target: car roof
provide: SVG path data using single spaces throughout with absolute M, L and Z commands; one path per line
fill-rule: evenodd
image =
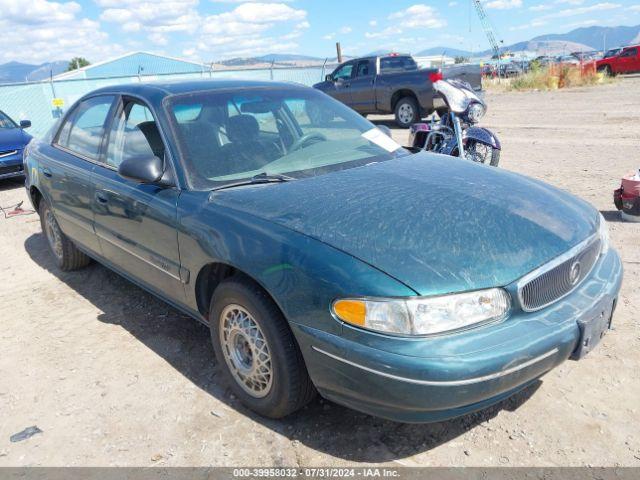
M 221 90 L 255 88 L 286 89 L 297 88 L 308 88 L 303 85 L 291 82 L 258 81 L 252 80 L 230 79 L 221 80 L 207 79 L 197 80 L 183 80 L 164 82 L 135 83 L 114 85 L 100 88 L 91 92 L 90 95 L 103 94 L 119 94 L 126 95 L 128 94 L 150 99 L 163 98 L 172 95 L 176 95 L 209 90 Z

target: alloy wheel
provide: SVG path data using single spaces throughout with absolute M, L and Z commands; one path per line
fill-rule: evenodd
M 405 103 L 399 107 L 398 112 L 398 117 L 402 123 L 407 124 L 413 120 L 414 116 L 414 108 L 410 105 Z

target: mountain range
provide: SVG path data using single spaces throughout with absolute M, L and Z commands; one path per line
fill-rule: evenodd
M 639 43 L 640 43 L 640 25 L 632 26 L 605 27 L 595 26 L 578 28 L 563 34 L 549 34 L 538 36 L 528 40 L 501 47 L 501 51 L 519 52 L 527 50 L 551 55 L 579 51 L 599 50 Z M 482 57 L 493 53 L 490 49 L 480 52 L 474 52 L 441 46 L 431 48 L 414 53 L 417 56 L 444 55 L 451 56 Z
M 58 61 L 36 65 L 23 63 L 14 61 L 0 65 L 0 84 L 7 83 L 35 81 L 47 79 L 52 75 L 54 76 L 63 72 L 68 68 L 68 61 Z
M 562 34 L 549 34 L 538 36 L 528 40 L 501 47 L 501 50 L 517 53 L 523 51 L 535 51 L 543 54 L 554 55 L 578 51 L 599 50 L 632 44 L 640 43 L 640 25 L 632 26 L 603 27 L 599 26 L 581 27 Z M 68 65 L 68 61 L 56 61 L 37 65 L 15 62 L 11 62 L 0 65 L 0 83 L 6 83 L 32 81 L 47 79 L 51 74 L 56 75 L 65 71 Z M 326 59 L 307 55 L 289 54 L 268 54 L 247 58 L 234 58 L 222 61 L 218 63 L 230 67 L 263 65 L 275 63 L 281 65 L 301 65 L 320 64 Z M 474 52 L 446 46 L 439 46 L 412 52 L 415 56 L 430 56 L 437 55 L 473 57 L 487 57 L 493 52 L 489 49 L 481 52 Z M 389 49 L 380 49 L 370 53 L 372 55 L 388 53 Z M 335 62 L 335 56 L 328 61 Z

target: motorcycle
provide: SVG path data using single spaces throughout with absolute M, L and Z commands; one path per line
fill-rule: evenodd
M 432 117 L 431 123 L 418 123 L 411 125 L 409 143 L 414 148 L 437 153 L 454 156 L 493 166 L 498 166 L 501 149 L 501 145 L 497 137 L 490 130 L 476 126 L 487 110 L 486 104 L 467 83 L 457 80 L 436 79 L 433 83 L 433 88 L 438 94 L 434 102 L 440 100 L 440 105 L 435 109 L 439 117 L 437 121 Z

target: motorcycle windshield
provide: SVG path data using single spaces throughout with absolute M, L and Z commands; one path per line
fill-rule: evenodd
M 444 96 L 451 111 L 455 113 L 462 113 L 467 110 L 471 102 L 476 102 L 484 104 L 476 94 L 469 88 L 460 82 L 447 80 L 439 80 L 433 84 L 434 89 Z

